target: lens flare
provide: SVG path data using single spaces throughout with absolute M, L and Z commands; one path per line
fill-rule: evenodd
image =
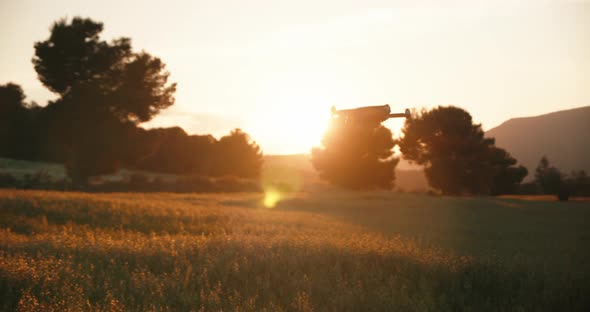
M 281 194 L 278 190 L 268 189 L 270 190 L 265 190 L 265 193 L 263 201 L 263 205 L 267 208 L 274 208 L 281 199 Z

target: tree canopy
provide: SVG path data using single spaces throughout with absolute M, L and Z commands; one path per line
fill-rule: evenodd
M 407 119 L 403 129 L 403 136 L 399 142 L 400 149 L 404 158 L 408 160 L 424 166 L 427 179 L 430 185 L 444 194 L 452 195 L 469 194 L 495 194 L 510 190 L 528 174 L 525 167 L 514 167 L 517 161 L 504 150 L 494 146 L 494 140 L 490 138 L 485 138 L 480 125 L 473 123 L 471 115 L 463 109 L 451 106 L 446 107 L 440 106 L 428 111 L 424 110 Z
M 157 172 L 177 174 L 193 174 L 211 176 L 235 176 L 245 178 L 259 178 L 263 159 L 259 146 L 244 132 L 239 129 L 235 129 L 228 135 L 224 136 L 217 140 L 212 135 L 189 135 L 179 127 L 162 128 L 143 130 L 137 143 L 140 146 L 132 148 L 140 153 L 131 167 L 135 168 Z
M 133 53 L 131 45 L 131 39 L 121 38 L 108 42 L 100 39 L 104 24 L 88 19 L 76 17 L 69 22 L 63 18 L 52 25 L 50 37 L 46 40 L 36 43 L 33 64 L 40 80 L 48 89 L 60 95 L 62 99 L 73 98 L 77 105 L 86 106 L 85 111 L 107 111 L 122 121 L 137 123 L 148 121 L 161 110 L 173 105 L 176 83 L 167 84 L 169 73 L 165 71 L 165 65 L 160 59 L 152 56 L 145 52 Z
M 34 66 L 40 80 L 47 88 L 60 96 L 56 101 L 50 102 L 45 111 L 51 138 L 65 155 L 59 156 L 65 160 L 69 175 L 72 179 L 82 183 L 90 176 L 114 172 L 124 160 L 125 156 L 122 148 L 125 139 L 136 124 L 150 120 L 163 109 L 173 105 L 176 83 L 168 84 L 169 73 L 165 71 L 165 65 L 161 60 L 145 52 L 133 53 L 131 46 L 131 39 L 121 38 L 108 42 L 100 39 L 104 24 L 88 19 L 76 17 L 69 21 L 63 18 L 52 25 L 50 37 L 46 40 L 35 44 Z
M 547 157 L 543 156 L 540 161 L 535 171 L 535 181 L 538 185 L 542 194 L 557 194 L 562 186 L 564 175 L 560 170 L 555 167 L 551 165 Z
M 102 39 L 103 24 L 87 18 L 75 17 L 56 21 L 51 27 L 49 38 L 35 44 L 35 55 L 32 61 L 41 83 L 59 97 L 42 107 L 27 103 L 21 87 L 15 84 L 0 85 L 0 156 L 22 159 L 41 160 L 64 163 L 69 177 L 74 184 L 85 185 L 90 177 L 113 173 L 122 167 L 177 174 L 190 174 L 208 176 L 231 176 L 255 178 L 260 174 L 262 155 L 258 146 L 246 133 L 236 130 L 218 140 L 210 135 L 189 135 L 179 127 L 147 130 L 140 128 L 140 124 L 150 120 L 164 109 L 174 104 L 175 83 L 168 83 L 169 75 L 162 61 L 144 51 L 134 52 L 129 38 L 119 38 L 108 42 Z
M 400 159 L 393 157 L 393 148 L 395 144 L 390 130 L 381 124 L 382 120 L 374 120 L 361 122 L 341 117 L 332 117 L 330 129 L 325 134 L 322 141 L 323 146 L 312 150 L 312 164 L 319 172 L 321 178 L 337 186 L 352 189 L 371 189 L 375 188 L 390 189 L 394 187 L 395 173 L 395 168 Z
M 25 109 L 25 105 L 24 101 L 25 97 L 24 93 L 22 89 L 19 85 L 12 83 L 8 83 L 0 86 L 0 116 L 7 116 L 14 113 L 19 111 Z
M 38 118 L 40 108 L 34 103 L 29 103 L 25 102 L 25 96 L 21 87 L 13 83 L 8 83 L 0 86 L 0 157 L 5 157 L 22 159 L 35 160 L 37 152 L 38 140 L 37 132 L 34 124 Z

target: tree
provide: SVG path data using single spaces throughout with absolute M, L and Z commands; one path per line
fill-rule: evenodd
M 82 184 L 91 176 L 114 172 L 130 153 L 123 153 L 128 142 L 122 138 L 128 138 L 137 124 L 150 120 L 163 109 L 173 105 L 176 84 L 167 84 L 169 75 L 162 61 L 144 52 L 132 53 L 130 38 L 122 38 L 114 40 L 110 43 L 100 39 L 104 24 L 92 20 L 75 17 L 69 22 L 63 18 L 52 25 L 50 37 L 46 40 L 35 44 L 35 55 L 33 63 L 41 82 L 50 90 L 60 95 L 59 99 L 48 104 L 44 115 L 48 118 L 47 125 L 50 137 L 60 138 L 55 144 L 65 155 L 55 156 L 65 160 L 69 176 L 78 183 Z
M 24 93 L 22 89 L 19 85 L 12 83 L 8 83 L 0 86 L 0 112 L 2 117 L 12 115 L 26 109 L 24 102 L 25 97 Z
M 130 38 L 119 38 L 111 42 L 101 41 L 99 36 L 104 24 L 75 16 L 69 24 L 64 18 L 53 25 L 49 40 L 35 43 L 35 55 L 33 63 L 41 82 L 52 91 L 64 97 L 68 96 L 74 99 L 78 105 L 87 106 L 87 111 L 102 110 L 110 112 L 124 122 L 138 123 L 148 121 L 161 110 L 173 105 L 176 83 L 167 85 L 169 75 L 162 61 L 144 52 L 132 53 Z
M 122 72 L 125 62 L 132 54 L 130 40 L 126 38 L 117 39 L 110 43 L 100 40 L 100 34 L 103 30 L 103 24 L 87 18 L 74 17 L 69 24 L 66 19 L 60 19 L 52 25 L 49 39 L 35 43 L 35 56 L 33 60 L 34 67 L 41 82 L 51 91 L 62 95 L 68 92 L 77 85 L 94 84 L 99 80 L 103 87 L 116 84 L 114 79 Z
M 97 176 L 115 172 L 122 166 L 124 160 L 125 150 L 124 146 L 129 142 L 126 139 L 125 131 L 130 130 L 128 125 L 120 123 L 112 119 L 105 119 L 100 123 L 93 123 L 93 127 L 81 127 L 69 145 L 66 146 L 67 158 L 65 163 L 66 171 L 74 184 L 83 185 L 87 183 L 89 177 Z
M 406 120 L 403 130 L 403 136 L 399 142 L 400 149 L 404 158 L 425 167 L 425 174 L 430 186 L 447 195 L 476 194 L 496 194 L 513 190 L 526 174 L 526 167 L 513 167 L 517 162 L 506 151 L 494 146 L 494 139 L 485 138 L 481 125 L 473 123 L 471 115 L 463 109 L 451 106 L 446 107 L 440 106 L 428 111 L 423 111 Z
M 584 170 L 580 170 L 578 171 L 572 171 L 570 175 L 570 182 L 574 191 L 576 196 L 590 196 L 590 178 Z
M 165 173 L 180 174 L 191 174 L 207 176 L 232 176 L 244 178 L 256 178 L 260 176 L 263 159 L 259 146 L 244 132 L 239 129 L 235 129 L 228 135 L 224 136 L 217 140 L 212 135 L 189 135 L 179 127 L 163 128 L 145 130 L 140 136 L 139 143 L 142 156 L 137 161 L 133 167 L 139 169 Z
M 258 145 L 252 141 L 248 134 L 239 129 L 235 129 L 228 135 L 221 137 L 215 144 L 215 161 L 212 170 L 212 175 L 217 176 L 222 176 L 227 175 L 248 178 L 259 178 L 261 173 L 262 163 L 263 163 L 262 154 Z
M 375 188 L 388 189 L 393 188 L 395 177 L 395 168 L 400 159 L 393 157 L 393 148 L 395 144 L 391 131 L 381 124 L 382 120 L 365 120 L 361 121 L 340 117 L 333 117 L 331 123 L 331 127 L 325 134 L 322 141 L 322 147 L 312 149 L 312 164 L 319 172 L 321 178 L 328 181 L 334 185 L 351 189 L 371 189 Z
M 0 156 L 7 157 L 13 157 L 18 154 L 16 146 L 19 138 L 15 135 L 19 132 L 18 129 L 19 125 L 25 117 L 26 109 L 24 106 L 24 101 L 25 97 L 21 87 L 13 83 L 9 83 L 4 85 L 0 85 L 0 151 Z
M 40 108 L 33 103 L 31 104 L 25 102 L 25 96 L 21 87 L 13 83 L 8 83 L 0 86 L 0 156 L 12 158 L 35 160 L 38 158 L 37 142 L 38 140 L 38 130 L 35 126 L 35 122 Z
M 496 147 L 490 147 L 490 162 L 493 167 L 494 173 L 490 190 L 490 195 L 511 194 L 515 193 L 518 186 L 527 175 L 529 170 L 523 166 L 514 166 L 517 164 L 517 160 L 504 150 Z
M 558 194 L 562 186 L 563 182 L 564 175 L 556 168 L 550 165 L 550 163 L 546 156 L 543 156 L 539 162 L 535 172 L 535 181 L 540 188 L 543 194 Z
M 188 174 L 209 175 L 213 151 L 216 139 L 210 135 L 199 136 L 195 135 L 190 136 L 182 129 L 178 127 L 171 128 L 160 128 L 147 130 L 141 137 L 147 148 L 141 148 L 143 155 L 139 158 L 134 167 L 139 169 L 165 173 L 180 174 Z M 221 160 L 224 159 L 222 155 Z

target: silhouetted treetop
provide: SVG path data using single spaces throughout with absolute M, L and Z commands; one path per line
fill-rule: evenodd
M 51 28 L 51 34 L 48 40 L 35 43 L 35 55 L 33 62 L 36 71 L 41 82 L 51 91 L 61 94 L 66 93 L 72 86 L 98 80 L 104 83 L 121 72 L 125 60 L 132 55 L 130 40 L 126 38 L 117 39 L 110 43 L 100 40 L 99 35 L 103 29 L 103 24 L 87 18 L 76 17 L 69 23 L 65 18 L 55 22 Z
M 41 82 L 48 88 L 59 95 L 58 99 L 49 103 L 43 113 L 44 125 L 49 133 L 51 154 L 65 162 L 70 177 L 78 183 L 82 184 L 91 176 L 114 172 L 124 163 L 131 162 L 130 157 L 137 154 L 129 151 L 128 145 L 140 145 L 130 143 L 140 137 L 135 127 L 139 124 L 150 120 L 163 109 L 173 105 L 176 83 L 168 84 L 169 73 L 165 69 L 165 65 L 160 59 L 145 52 L 136 53 L 132 51 L 130 38 L 120 38 L 108 42 L 99 38 L 104 24 L 86 18 L 76 17 L 70 20 L 62 19 L 53 24 L 49 38 L 35 44 L 35 56 L 32 60 Z
M 165 65 L 161 60 L 143 52 L 132 56 L 121 73 L 119 84 L 111 96 L 113 111 L 121 120 L 128 120 L 138 123 L 148 121 L 161 110 L 171 106 L 174 102 L 174 93 L 176 89 L 176 84 L 166 85 L 169 75 L 165 70 Z
M 152 56 L 145 52 L 137 53 L 132 52 L 130 38 L 121 38 L 108 42 L 101 40 L 99 36 L 103 29 L 103 24 L 89 19 L 75 17 L 69 22 L 63 18 L 52 26 L 49 39 L 35 44 L 35 55 L 33 62 L 41 82 L 52 91 L 60 94 L 62 98 L 73 97 L 78 105 L 95 106 L 87 109 L 93 111 L 101 109 L 110 112 L 123 122 L 141 123 L 149 120 L 161 110 L 173 104 L 176 84 L 167 84 L 169 75 L 165 70 L 165 64 L 158 58 Z
M 516 185 L 526 176 L 527 170 L 523 167 L 514 167 L 517 161 L 504 150 L 494 146 L 494 138 L 485 138 L 481 125 L 473 123 L 471 115 L 466 111 L 460 108 L 451 106 L 446 107 L 440 106 L 428 111 L 423 111 L 406 120 L 403 130 L 404 135 L 399 142 L 400 149 L 404 158 L 424 166 L 426 176 L 431 186 L 436 189 L 441 190 L 443 194 L 457 195 L 464 194 L 498 194 L 512 191 Z
M 8 83 L 0 86 L 0 115 L 7 116 L 25 108 L 24 100 L 25 98 L 24 92 L 20 86 L 13 83 Z
M 100 39 L 104 24 L 86 18 L 76 17 L 72 19 L 62 19 L 52 24 L 50 36 L 47 40 L 35 43 L 35 55 L 32 61 L 42 83 L 59 97 L 42 107 L 26 103 L 24 94 L 20 86 L 11 83 L 0 86 L 0 156 L 21 159 L 47 160 L 64 163 L 69 177 L 75 185 L 88 185 L 89 178 L 116 172 L 120 168 L 142 169 L 168 173 L 210 176 L 231 176 L 243 178 L 259 178 L 262 164 L 262 154 L 258 145 L 244 132 L 238 129 L 218 140 L 210 135 L 189 135 L 179 127 L 147 130 L 140 128 L 138 124 L 150 120 L 162 110 L 174 104 L 175 83 L 168 83 L 169 75 L 162 60 L 145 52 L 136 53 L 132 51 L 130 38 L 120 38 L 108 42 Z
M 351 189 L 372 189 L 377 188 L 390 189 L 394 186 L 395 174 L 394 169 L 400 159 L 392 157 L 395 143 L 390 130 L 380 124 L 382 120 L 365 120 L 358 122 L 337 116 L 332 118 L 330 128 L 325 134 L 322 141 L 323 147 L 312 149 L 312 164 L 319 173 L 321 178 L 328 181 L 334 185 Z
M 248 134 L 239 129 L 234 129 L 230 134 L 222 137 L 216 142 L 215 155 L 217 158 L 213 163 L 213 174 L 218 176 L 227 175 L 234 175 L 239 177 L 252 178 L 259 178 L 263 162 L 262 153 L 259 146 L 252 140 Z
M 564 174 L 560 170 L 555 167 L 551 165 L 547 157 L 543 156 L 540 161 L 535 171 L 535 182 L 539 185 L 540 189 L 543 194 L 557 194 L 563 182 Z
M 440 106 L 430 111 L 424 111 L 410 119 L 407 119 L 403 130 L 404 138 L 401 142 L 400 147 L 405 158 L 422 165 L 426 164 L 432 160 L 432 155 L 441 153 L 445 154 L 449 157 L 453 157 L 459 153 L 467 152 L 472 146 L 468 143 L 479 142 L 483 142 L 487 144 L 493 144 L 493 139 L 484 138 L 484 133 L 479 124 L 473 124 L 471 115 L 466 111 L 460 108 L 451 106 L 445 107 Z
M 490 195 L 511 194 L 516 192 L 517 187 L 528 173 L 528 169 L 521 165 L 517 166 L 517 160 L 513 157 L 504 149 L 493 146 L 488 146 L 488 153 L 489 161 L 493 174 L 493 179 L 489 191 Z
M 29 103 L 25 102 L 25 96 L 21 87 L 13 83 L 8 83 L 0 86 L 0 157 L 8 157 L 12 158 L 34 160 L 38 158 L 38 147 L 39 143 L 38 130 L 36 126 L 40 108 L 34 103 Z
M 232 176 L 246 178 L 259 178 L 263 159 L 259 146 L 244 132 L 239 129 L 235 129 L 228 135 L 224 136 L 217 140 L 212 135 L 188 135 L 179 127 L 144 130 L 139 139 L 141 145 L 139 149 L 145 151 L 136 163 L 136 168 L 158 172 L 180 174 L 194 174 L 208 176 Z

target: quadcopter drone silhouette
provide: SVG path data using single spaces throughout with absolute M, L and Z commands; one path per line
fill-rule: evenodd
M 411 118 L 411 113 L 409 109 L 405 109 L 405 113 L 391 113 L 391 109 L 388 103 L 384 105 L 370 106 L 361 107 L 350 109 L 337 110 L 333 105 L 331 109 L 332 118 L 343 118 L 347 122 L 351 121 L 358 122 L 371 122 L 375 121 L 382 122 L 390 118 Z

